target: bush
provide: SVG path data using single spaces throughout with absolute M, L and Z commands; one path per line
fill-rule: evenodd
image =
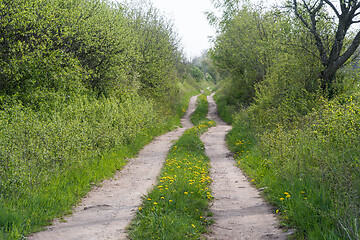
M 291 127 L 278 124 L 273 128 L 256 135 L 254 129 L 254 122 L 249 120 L 246 110 L 237 115 L 235 126 L 228 136 L 229 143 L 238 163 L 250 176 L 259 187 L 265 187 L 266 197 L 277 207 L 283 218 L 285 223 L 298 228 L 297 234 L 312 239 L 324 238 L 329 239 L 349 238 L 356 239 L 360 231 L 357 221 L 359 217 L 360 204 L 359 197 L 360 192 L 359 163 L 359 138 L 359 101 L 358 96 L 351 96 L 346 98 L 342 97 L 332 101 L 324 100 L 318 110 L 313 109 L 309 114 L 301 119 L 301 125 L 297 124 Z
M 359 239 L 360 230 L 358 222 L 360 206 L 359 147 L 359 102 L 357 73 L 348 67 L 342 69 L 337 75 L 331 90 L 332 96 L 328 95 L 320 78 L 323 68 L 315 54 L 318 50 L 314 42 L 298 20 L 294 20 L 279 9 L 262 13 L 261 8 L 257 9 L 244 5 L 240 11 L 235 10 L 234 15 L 221 24 L 221 33 L 218 37 L 213 52 L 213 58 L 223 75 L 227 77 L 220 87 L 216 98 L 219 103 L 221 115 L 233 122 L 234 128 L 228 135 L 228 141 L 238 163 L 251 178 L 253 183 L 264 189 L 265 197 L 278 208 L 276 212 L 283 218 L 283 224 L 298 229 L 295 237 L 313 239 Z M 333 22 L 319 17 L 317 26 L 326 34 L 332 26 Z M 233 111 L 237 112 L 232 119 Z
M 120 100 L 114 97 L 97 99 L 89 96 L 79 96 L 69 101 L 64 97 L 53 103 L 55 108 L 49 112 L 36 111 L 18 104 L 13 104 L 0 111 L 0 123 L 2 127 L 0 131 L 0 190 L 2 207 L 13 215 L 19 214 L 19 211 L 25 211 L 19 221 L 25 221 L 24 217 L 28 217 L 36 223 L 40 209 L 27 207 L 21 210 L 21 205 L 29 201 L 41 192 L 52 192 L 54 188 L 61 188 L 62 185 L 55 180 L 62 176 L 62 181 L 67 182 L 67 177 L 72 178 L 74 173 L 79 171 L 90 172 L 102 167 L 93 165 L 94 158 L 115 150 L 120 147 L 132 146 L 132 148 L 137 149 L 165 128 L 153 107 L 153 103 L 140 96 L 134 95 Z M 69 186 L 76 185 L 81 192 L 88 187 L 97 175 L 93 175 L 87 181 L 85 176 L 80 182 L 71 182 Z M 13 231 L 11 218 L 5 218 L 5 222 L 0 226 L 3 232 Z M 120 158 L 113 163 L 108 163 L 106 167 L 112 172 L 120 167 L 119 162 L 125 162 Z M 74 202 L 78 196 L 75 190 L 67 201 Z M 63 204 L 58 211 L 63 211 L 70 206 Z M 49 209 L 54 208 L 53 203 L 49 200 Z M 46 214 L 42 218 L 50 216 Z M 19 229 L 21 233 L 25 229 Z

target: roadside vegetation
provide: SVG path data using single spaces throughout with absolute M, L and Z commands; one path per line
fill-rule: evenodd
M 178 37 L 172 29 L 172 24 L 147 2 L 116 4 L 112 1 L 92 0 L 0 0 L 0 190 L 0 239 L 22 239 L 27 235 L 48 225 L 50 220 L 70 212 L 72 208 L 91 188 L 105 178 L 111 176 L 126 163 L 126 158 L 131 157 L 155 136 L 167 131 L 180 124 L 180 118 L 186 110 L 189 97 L 198 93 L 199 89 L 210 83 L 204 79 L 200 81 L 193 78 L 190 72 L 192 65 L 185 60 Z
M 215 97 L 221 117 L 234 125 L 227 137 L 228 143 L 235 156 L 237 163 L 247 174 L 252 182 L 263 191 L 265 198 L 275 206 L 274 212 L 280 217 L 285 228 L 296 229 L 293 239 L 359 239 L 360 233 L 360 174 L 360 114 L 359 76 L 355 57 L 348 56 L 358 42 L 359 33 L 339 24 L 337 17 L 355 12 L 360 6 L 358 2 L 342 1 L 338 10 L 327 1 L 290 1 L 279 8 L 267 9 L 252 4 L 226 1 L 215 1 L 224 11 L 223 17 L 218 19 L 209 13 L 209 19 L 219 29 L 214 48 L 210 52 L 211 58 L 223 80 L 217 86 L 218 90 Z M 342 66 L 330 66 L 336 57 L 340 61 L 344 61 Z M 330 77 L 335 67 L 336 73 Z
M 148 195 L 143 198 L 142 204 L 139 208 L 136 216 L 129 228 L 129 235 L 130 239 L 198 239 L 207 231 L 207 227 L 211 222 L 209 208 L 209 203 L 212 199 L 210 185 L 212 181 L 209 175 L 209 160 L 205 154 L 204 144 L 200 140 L 199 135 L 207 131 L 208 128 L 214 126 L 216 123 L 205 118 L 208 112 L 206 96 L 201 94 L 198 98 L 198 104 L 196 109 L 191 118 L 195 126 L 187 130 L 174 144 L 171 148 L 164 166 L 158 180 L 158 183 Z
M 190 120 L 194 125 L 198 125 L 204 121 L 208 120 L 206 118 L 208 111 L 208 105 L 207 96 L 211 94 L 211 91 L 207 90 L 203 92 L 205 93 L 198 96 L 197 101 L 196 109 L 192 114 Z

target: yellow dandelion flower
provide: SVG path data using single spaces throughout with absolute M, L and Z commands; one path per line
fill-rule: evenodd
M 154 202 L 154 205 L 157 205 L 157 202 Z
M 189 194 L 187 193 L 189 192 L 184 192 L 185 195 Z
M 196 225 L 192 224 L 192 227 L 195 228 L 195 226 Z
M 138 210 L 141 211 L 142 209 L 142 207 L 139 207 Z
M 280 201 L 283 201 L 284 199 L 285 198 L 280 198 Z
M 149 201 L 151 201 L 151 198 L 146 199 Z

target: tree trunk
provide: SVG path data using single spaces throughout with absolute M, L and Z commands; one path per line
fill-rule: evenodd
M 328 67 L 326 69 L 322 71 L 320 76 L 321 82 L 321 87 L 324 94 L 326 96 L 330 99 L 334 97 L 335 91 L 333 84 L 335 77 L 336 70 L 332 68 Z

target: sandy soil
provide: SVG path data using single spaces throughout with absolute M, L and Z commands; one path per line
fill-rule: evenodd
M 229 239 L 233 240 L 238 239 L 245 240 L 268 239 L 286 239 L 286 234 L 281 231 L 277 226 L 277 221 L 269 206 L 262 200 L 259 193 L 248 181 L 239 168 L 234 166 L 235 161 L 226 146 L 225 137 L 226 133 L 232 128 L 218 117 L 215 103 L 211 95 L 208 97 L 209 105 L 209 113 L 208 118 L 214 120 L 218 123 L 217 127 L 210 128 L 209 131 L 200 137 L 205 144 L 207 156 L 211 159 L 211 175 L 213 182 L 212 187 L 214 199 L 211 210 L 214 214 L 215 223 L 211 229 L 211 233 L 206 237 L 209 239 Z
M 169 149 L 173 141 L 178 139 L 187 128 L 191 127 L 190 116 L 195 109 L 197 96 L 190 98 L 189 108 L 181 122 L 183 127 L 163 135 L 155 139 L 141 151 L 136 158 L 130 159 L 124 169 L 118 172 L 113 179 L 110 179 L 103 182 L 101 187 L 94 188 L 82 201 L 75 209 L 73 214 L 65 218 L 65 222 L 56 220 L 45 231 L 37 233 L 29 237 L 30 240 L 83 240 L 126 239 L 126 229 L 136 212 L 141 203 L 141 197 L 147 194 L 154 184 L 166 158 Z

